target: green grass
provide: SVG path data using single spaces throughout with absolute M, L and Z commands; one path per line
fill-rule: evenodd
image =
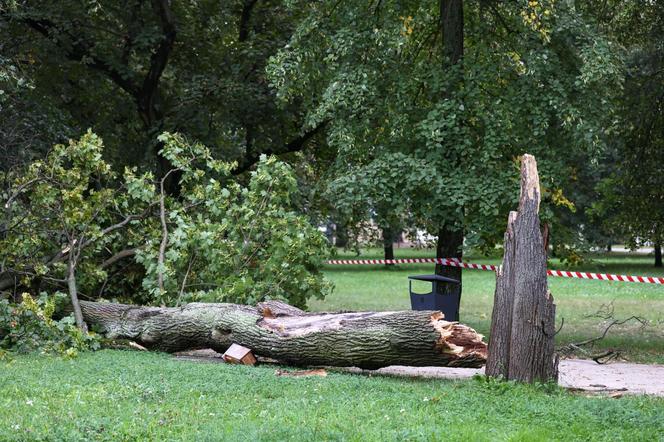
M 664 440 L 664 398 L 643 397 L 603 398 L 573 394 L 554 386 L 531 386 L 480 379 L 467 381 L 397 378 L 331 372 L 328 377 L 294 378 L 274 376 L 275 366 L 249 367 L 179 361 L 165 354 L 106 350 L 84 354 L 73 360 L 35 355 L 16 356 L 12 363 L 0 362 L 0 441 L 179 440 L 252 440 L 450 441 Z M 629 324 L 615 329 L 601 345 L 623 348 L 628 359 L 645 362 L 664 362 L 664 287 L 641 284 L 609 283 L 552 278 L 548 279 L 558 307 L 558 318 L 565 317 L 565 325 L 558 337 L 559 345 L 596 335 L 605 325 L 600 319 L 587 317 L 605 304 L 613 302 L 616 317 L 640 315 L 653 323 L 644 330 Z M 326 274 L 336 285 L 336 291 L 324 301 L 313 301 L 310 307 L 315 310 L 409 309 L 407 275 L 432 272 L 432 265 L 403 266 L 386 269 L 382 266 L 326 267 Z M 460 319 L 484 333 L 488 333 L 495 277 L 491 272 L 464 270 L 464 289 Z M 613 256 L 597 258 L 580 269 L 612 273 L 655 274 L 649 257 Z M 400 256 L 432 256 L 430 251 L 398 250 Z M 476 262 L 498 263 L 498 259 L 474 258 Z M 380 257 L 378 250 L 369 250 L 364 257 Z
M 19 356 L 10 366 L 3 363 L 0 381 L 0 440 L 60 441 L 129 440 L 190 440 L 194 441 L 217 440 L 289 440 L 302 441 L 333 440 L 370 441 L 411 440 L 489 441 L 586 440 L 661 440 L 664 434 L 664 398 L 632 397 L 609 399 L 574 395 L 550 386 L 527 386 L 481 380 L 465 381 L 423 380 L 330 373 L 328 377 L 294 378 L 276 377 L 274 366 L 250 367 L 178 361 L 165 354 L 105 350 L 84 354 L 74 360 L 37 356 Z
M 603 305 L 612 303 L 616 320 L 636 315 L 646 319 L 650 323 L 646 328 L 634 321 L 612 328 L 608 336 L 597 347 L 598 351 L 609 348 L 619 349 L 624 357 L 630 361 L 650 363 L 664 363 L 664 286 L 660 285 L 559 278 L 551 277 L 548 284 L 556 302 L 558 325 L 564 317 L 564 325 L 557 337 L 558 345 L 581 341 L 601 334 L 608 322 L 593 316 Z M 335 292 L 322 301 L 314 300 L 309 303 L 312 310 L 389 310 L 410 309 L 407 275 L 433 273 L 433 264 L 395 266 L 391 268 L 382 265 L 326 266 L 325 274 L 335 285 Z M 463 270 L 463 291 L 460 312 L 460 319 L 485 335 L 489 333 L 495 282 L 494 272 L 473 270 Z M 664 276 L 664 270 L 653 268 L 653 257 L 622 254 L 591 256 L 589 261 L 573 270 L 625 274 Z M 396 257 L 430 257 L 436 255 L 430 250 L 396 249 Z M 500 258 L 490 259 L 470 256 L 465 259 L 471 262 L 500 264 Z M 381 258 L 381 250 L 372 249 L 362 252 L 361 258 Z M 550 268 L 565 269 L 559 262 L 551 260 Z

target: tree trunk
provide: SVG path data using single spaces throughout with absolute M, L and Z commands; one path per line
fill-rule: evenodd
M 387 260 L 392 260 L 395 258 L 394 253 L 394 249 L 393 245 L 395 241 L 397 234 L 397 229 L 389 226 L 381 228 L 383 237 L 384 259 Z M 394 264 L 392 264 L 385 264 L 390 266 Z
M 387 260 L 392 260 L 395 258 L 393 244 L 391 241 L 389 243 L 385 241 L 384 242 L 384 259 Z M 391 263 L 386 263 L 386 265 L 394 265 Z
M 335 232 L 335 246 L 340 248 L 344 248 L 348 245 L 349 241 L 347 226 L 344 221 L 341 223 L 336 223 Z
M 659 243 L 655 243 L 654 246 L 655 263 L 655 267 L 661 267 L 663 266 L 662 261 L 662 251 L 661 244 Z
M 518 212 L 510 214 L 505 239 L 503 266 L 497 277 L 487 371 L 488 376 L 502 376 L 507 379 L 528 382 L 557 380 L 558 372 L 554 345 L 555 325 L 555 305 L 547 286 L 546 263 L 546 253 L 539 218 L 540 188 L 535 158 L 527 154 L 522 157 L 521 172 L 521 193 Z
M 443 37 L 443 68 L 447 75 L 456 75 L 458 81 L 452 82 L 453 88 L 444 92 L 444 99 L 454 99 L 463 82 L 463 74 L 462 69 L 450 71 L 450 66 L 461 65 L 464 51 L 464 23 L 463 0 L 439 0 L 441 33 Z M 462 250 L 464 235 L 463 228 L 446 225 L 439 229 L 437 242 L 436 253 L 436 258 L 462 258 Z M 462 289 L 462 268 L 436 265 L 435 274 L 459 280 L 459 284 L 439 284 L 439 293 L 444 295 L 457 297 L 459 306 Z M 459 320 L 459 314 L 458 310 L 448 320 Z
M 170 352 L 209 347 L 221 353 L 234 343 L 250 348 L 255 355 L 267 357 L 295 365 L 357 366 L 361 368 L 374 369 L 391 365 L 481 367 L 486 361 L 486 346 L 479 334 L 465 325 L 443 320 L 441 312 L 425 311 L 335 313 L 307 313 L 278 301 L 262 302 L 256 307 L 232 304 L 216 304 L 194 303 L 178 308 L 145 307 L 119 304 L 86 302 L 81 303 L 84 319 L 97 326 L 111 338 L 130 339 L 147 348 Z
M 436 258 L 457 258 L 461 261 L 463 253 L 462 250 L 464 234 L 462 229 L 445 227 L 439 230 L 438 235 L 436 253 Z M 460 299 L 462 291 L 462 268 L 441 265 L 437 264 L 435 267 L 435 274 L 455 279 L 460 282 L 458 284 L 448 283 L 442 284 L 438 284 L 438 293 L 447 296 L 454 296 L 458 298 L 456 305 L 460 305 Z M 459 321 L 459 309 L 446 319 L 453 321 Z
M 74 251 L 72 246 L 71 248 L 68 263 L 68 272 L 67 283 L 76 323 L 79 328 L 85 332 L 87 332 L 87 326 L 84 320 L 78 297 L 76 280 L 75 275 L 75 269 L 76 265 L 74 261 Z
M 443 41 L 443 53 L 444 57 L 443 64 L 444 67 L 457 64 L 463 56 L 464 48 L 464 23 L 463 0 L 440 0 L 440 12 Z

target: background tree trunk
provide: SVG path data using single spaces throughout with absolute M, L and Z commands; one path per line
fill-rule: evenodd
M 461 65 L 464 52 L 464 21 L 463 0 L 439 0 L 441 34 L 443 38 L 443 70 L 447 71 L 452 66 Z M 436 253 L 436 258 L 462 258 L 462 251 L 464 235 L 463 228 L 450 225 L 445 225 L 439 229 L 437 242 Z M 461 297 L 462 289 L 462 268 L 436 265 L 435 274 L 459 280 L 459 284 L 439 284 L 439 290 L 441 294 Z M 453 84 L 460 88 L 463 81 L 463 74 L 460 70 L 452 72 L 459 77 Z M 445 99 L 453 98 L 457 90 L 450 90 L 445 92 Z M 455 318 L 459 318 L 457 310 Z
M 474 330 L 464 325 L 443 320 L 441 312 L 425 311 L 335 313 L 306 313 L 296 308 L 278 301 L 263 302 L 254 307 L 242 305 L 193 303 L 179 308 L 144 307 L 119 304 L 86 302 L 82 301 L 81 306 L 85 320 L 97 326 L 111 338 L 130 339 L 147 348 L 170 352 L 208 347 L 223 353 L 233 342 L 249 348 L 256 354 L 294 365 L 316 365 L 349 366 L 371 369 L 392 365 L 429 366 L 480 367 L 486 362 L 486 345 Z
M 443 54 L 445 58 L 443 62 L 445 68 L 449 64 L 453 65 L 459 62 L 463 56 L 464 48 L 464 23 L 463 0 L 439 0 L 440 12 L 443 40 Z
M 347 225 L 343 222 L 336 222 L 335 233 L 335 246 L 339 248 L 344 248 L 348 245 L 349 241 Z
M 464 235 L 462 229 L 452 229 L 445 227 L 439 230 L 437 242 L 436 253 L 436 258 L 457 258 L 461 261 L 463 253 L 462 248 Z M 458 280 L 459 284 L 448 283 L 442 284 L 438 284 L 438 293 L 448 296 L 458 296 L 460 301 L 462 290 L 462 269 L 458 267 L 445 266 L 437 264 L 435 267 L 435 274 L 440 275 Z M 459 313 L 457 309 L 456 315 L 451 318 L 453 320 L 459 320 Z
M 494 307 L 492 318 L 492 332 L 489 348 L 489 360 L 487 364 L 487 376 L 502 376 L 507 379 L 528 382 L 558 380 L 558 363 L 554 346 L 555 324 L 555 305 L 547 286 L 546 263 L 546 253 L 538 215 L 540 199 L 539 180 L 535 158 L 527 154 L 522 157 L 521 172 L 521 193 L 518 213 L 510 213 L 505 240 L 505 249 L 502 268 L 497 277 Z
M 662 251 L 661 244 L 659 243 L 655 243 L 654 246 L 655 263 L 655 267 L 661 267 L 663 266 L 662 259 Z
M 391 226 L 386 226 L 381 229 L 383 238 L 384 258 L 386 260 L 392 260 L 395 258 L 394 251 L 394 245 L 393 245 L 397 238 L 399 233 L 399 229 Z M 385 264 L 389 266 L 393 266 L 395 264 Z

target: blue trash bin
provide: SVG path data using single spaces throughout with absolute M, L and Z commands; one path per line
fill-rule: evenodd
M 419 275 L 409 276 L 409 290 L 412 310 L 438 310 L 443 313 L 447 321 L 459 321 L 460 285 L 458 280 L 434 274 L 429 275 Z M 412 280 L 426 281 L 432 283 L 432 288 L 431 292 L 422 294 L 413 292 L 412 287 Z M 458 287 L 452 293 L 446 294 L 440 294 L 439 287 L 443 284 L 454 284 Z

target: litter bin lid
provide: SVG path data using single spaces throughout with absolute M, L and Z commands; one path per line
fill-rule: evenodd
M 432 281 L 460 283 L 459 282 L 459 281 L 454 279 L 434 274 L 429 274 L 427 275 L 417 275 L 409 276 L 408 278 L 412 280 L 418 280 L 434 282 Z

